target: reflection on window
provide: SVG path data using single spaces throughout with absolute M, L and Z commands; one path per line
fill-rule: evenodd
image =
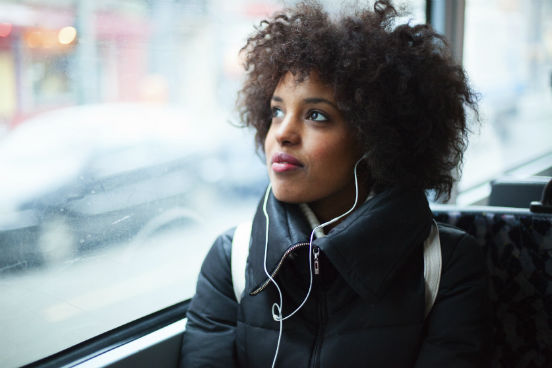
M 0 184 L 0 325 L 1 367 L 19 366 L 47 356 L 89 338 L 192 296 L 202 259 L 217 234 L 251 216 L 268 180 L 262 162 L 255 154 L 251 135 L 228 124 L 236 119 L 232 112 L 242 75 L 238 51 L 259 19 L 281 7 L 276 1 L 136 0 L 5 0 L 0 2 L 0 166 L 3 175 Z M 415 22 L 423 22 L 424 0 L 408 2 Z
M 552 151 L 552 2 L 539 0 L 496 0 L 482 1 L 470 0 L 466 2 L 465 23 L 464 64 L 474 88 L 481 93 L 481 109 L 483 124 L 479 135 L 474 135 L 466 159 L 460 190 L 464 190 L 504 173 L 508 174 L 521 165 L 542 157 L 549 157 Z

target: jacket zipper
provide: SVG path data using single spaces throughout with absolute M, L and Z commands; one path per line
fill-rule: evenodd
M 318 247 L 313 247 L 314 265 L 314 270 L 316 286 L 318 298 L 317 308 L 318 314 L 318 326 L 312 353 L 311 367 L 320 367 L 320 357 L 321 349 L 323 341 L 323 336 L 326 319 L 326 298 L 325 293 L 321 286 L 320 271 L 319 255 L 320 251 Z
M 309 242 L 301 242 L 303 243 L 298 243 L 288 248 L 281 258 L 279 262 L 274 270 L 270 276 L 274 279 L 276 275 L 280 269 L 288 255 L 297 249 L 309 245 Z M 261 292 L 268 286 L 270 282 L 270 278 L 267 278 L 263 284 L 249 294 L 252 296 L 256 295 Z
M 313 249 L 314 262 L 313 263 L 314 269 L 314 273 L 315 275 L 319 275 L 320 271 L 319 256 L 320 251 L 318 246 L 314 246 Z

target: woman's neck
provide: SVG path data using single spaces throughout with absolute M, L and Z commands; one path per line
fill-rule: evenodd
M 316 216 L 320 223 L 325 223 L 349 211 L 355 202 L 355 195 L 354 182 L 351 190 L 344 191 L 325 198 L 321 200 L 312 202 L 308 204 Z M 368 188 L 364 185 L 359 185 L 358 192 L 358 198 L 355 207 L 355 209 L 364 203 L 368 195 Z M 325 226 L 324 230 L 326 233 L 346 218 L 346 216 L 329 225 Z

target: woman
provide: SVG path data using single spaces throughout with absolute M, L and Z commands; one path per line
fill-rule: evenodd
M 247 125 L 256 128 L 256 139 L 265 154 L 270 184 L 253 220 L 245 287 L 240 301 L 234 296 L 230 260 L 234 229 L 220 236 L 205 259 L 188 315 L 187 330 L 183 338 L 182 365 L 188 367 L 258 367 L 349 366 L 394 367 L 485 366 L 488 331 L 485 269 L 483 257 L 473 239 L 457 229 L 438 225 L 442 256 L 442 271 L 437 296 L 429 315 L 425 316 L 424 256 L 423 245 L 432 230 L 432 215 L 424 192 L 430 189 L 443 196 L 450 195 L 454 170 L 461 160 L 467 139 L 466 108 L 476 109 L 475 99 L 461 68 L 452 62 L 442 38 L 427 26 L 393 25 L 397 13 L 386 1 L 377 1 L 373 11 L 361 11 L 332 20 L 317 3 L 300 4 L 265 21 L 245 45 L 247 78 L 241 93 L 242 117 Z

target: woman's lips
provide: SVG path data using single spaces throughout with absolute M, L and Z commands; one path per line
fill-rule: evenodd
M 304 165 L 297 159 L 293 156 L 285 153 L 280 152 L 273 155 L 272 158 L 272 170 L 278 173 L 280 173 L 299 169 Z

